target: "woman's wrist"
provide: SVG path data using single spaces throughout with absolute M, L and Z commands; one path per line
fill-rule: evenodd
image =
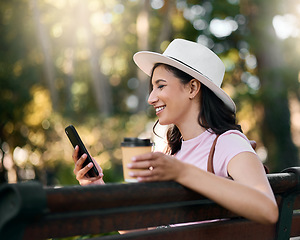
M 175 181 L 183 185 L 184 185 L 185 180 L 189 174 L 190 168 L 191 167 L 193 167 L 190 164 L 184 163 L 178 160 L 178 162 L 181 164 L 178 164 L 178 172 L 177 177 L 173 180 Z

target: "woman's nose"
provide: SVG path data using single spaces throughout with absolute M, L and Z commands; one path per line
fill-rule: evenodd
M 148 102 L 151 106 L 152 105 L 159 100 L 158 99 L 158 98 L 154 91 L 152 90 L 148 98 Z

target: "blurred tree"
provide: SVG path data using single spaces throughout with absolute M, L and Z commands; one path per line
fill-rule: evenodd
M 1 150 L 0 159 L 0 183 L 7 180 L 8 170 L 17 167 L 11 164 L 10 155 L 15 146 L 24 145 L 26 141 L 24 134 L 25 130 L 23 126 L 22 121 L 25 111 L 24 107 L 32 99 L 28 90 L 37 81 L 38 73 L 35 63 L 38 59 L 34 55 L 35 50 L 29 47 L 32 44 L 36 45 L 35 40 L 31 38 L 33 31 L 28 11 L 24 11 L 28 6 L 26 1 L 1 1 L 0 4 L 0 85 L 1 92 L 0 97 L 0 146 Z
M 55 111 L 56 110 L 57 110 L 59 100 L 57 90 L 55 84 L 55 80 L 56 78 L 52 52 L 52 48 L 50 43 L 49 36 L 48 32 L 47 32 L 43 22 L 37 0 L 31 0 L 31 5 L 33 13 L 33 22 L 35 23 L 36 29 L 37 38 L 39 41 L 40 45 L 43 55 L 44 59 L 43 63 L 44 73 L 44 77 L 46 80 L 51 97 L 52 105 Z
M 96 101 L 98 112 L 101 112 L 105 116 L 110 115 L 113 111 L 113 105 L 111 99 L 111 89 L 106 77 L 100 70 L 99 61 L 99 55 L 101 55 L 101 49 L 97 49 L 95 43 L 95 37 L 92 33 L 92 27 L 89 20 L 91 14 L 90 13 L 85 2 L 81 1 L 78 5 L 79 19 L 81 19 L 82 27 L 86 30 L 87 38 L 87 46 L 89 50 L 89 58 L 91 74 L 94 97 Z
M 141 11 L 140 10 L 137 16 L 136 23 L 136 31 L 138 50 L 142 50 L 146 51 L 149 50 L 149 44 L 150 16 L 151 7 L 150 4 L 150 0 L 144 0 L 139 2 Z M 139 86 L 137 89 L 138 102 L 138 106 L 137 110 L 142 111 L 146 109 L 146 99 L 148 87 L 149 85 L 147 80 L 148 80 L 147 76 L 138 68 L 137 69 L 137 77 L 139 81 Z
M 155 51 L 157 52 L 162 52 L 161 45 L 164 41 L 170 41 L 172 38 L 173 31 L 172 22 L 172 18 L 176 13 L 177 9 L 176 6 L 176 2 L 171 0 L 167 0 L 164 5 L 160 10 L 159 12 L 162 17 L 160 27 L 160 32 L 157 38 L 156 42 Z
M 274 16 L 280 13 L 279 10 L 281 1 L 275 0 L 253 1 L 242 1 L 244 13 L 249 19 L 249 27 L 252 33 L 249 41 L 254 52 L 257 58 L 258 66 L 258 75 L 261 81 L 260 99 L 260 103 L 263 107 L 264 111 L 264 117 L 261 126 L 262 137 L 264 144 L 268 150 L 268 157 L 270 160 L 270 166 L 272 170 L 279 171 L 289 167 L 298 165 L 298 151 L 292 140 L 291 133 L 291 128 L 289 104 L 289 82 L 297 82 L 298 69 L 294 69 L 286 64 L 284 60 L 285 53 L 284 46 L 277 37 L 272 22 Z M 286 74 L 288 70 L 291 74 Z
M 146 103 L 148 91 L 148 77 L 136 68 L 131 56 L 138 50 L 163 51 L 173 38 L 182 38 L 199 42 L 209 47 L 221 57 L 226 67 L 226 72 L 223 87 L 237 103 L 239 120 L 245 133 L 258 142 L 258 150 L 266 148 L 268 155 L 268 164 L 274 172 L 288 166 L 297 164 L 297 153 L 290 134 L 290 114 L 288 106 L 289 95 L 292 91 L 299 98 L 299 83 L 297 79 L 299 57 L 292 54 L 295 48 L 293 41 L 278 42 L 272 27 L 272 20 L 278 8 L 283 9 L 281 0 L 271 1 L 239 0 L 175 0 L 110 1 L 88 0 L 70 1 L 64 0 L 40 1 L 39 0 L 0 1 L 0 74 L 1 100 L 0 145 L 2 149 L 0 169 L 0 181 L 7 181 L 7 174 L 11 174 L 13 181 L 18 180 L 39 179 L 46 185 L 72 184 L 76 183 L 73 176 L 72 148 L 64 133 L 64 128 L 71 123 L 76 126 L 91 153 L 104 169 L 106 181 L 122 181 L 119 144 L 124 136 L 151 136 L 151 125 L 155 116 Z M 288 159 L 279 163 L 279 159 Z

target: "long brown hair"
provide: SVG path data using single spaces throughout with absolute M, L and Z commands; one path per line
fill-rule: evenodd
M 229 130 L 237 130 L 242 132 L 241 126 L 237 124 L 235 112 L 225 105 L 225 103 L 212 92 L 212 91 L 202 83 L 200 91 L 200 111 L 198 117 L 198 121 L 199 125 L 206 129 L 209 129 L 216 134 L 221 134 Z M 171 125 L 167 132 L 167 139 L 168 145 L 166 153 L 173 155 L 178 152 L 181 148 L 182 135 L 176 125 Z M 195 78 L 188 74 L 172 66 L 166 64 L 160 63 L 156 63 L 152 70 L 150 81 L 150 93 L 153 88 L 152 83 L 152 79 L 154 70 L 159 66 L 163 66 L 166 70 L 171 72 L 176 78 L 180 79 L 181 83 L 185 85 Z M 158 119 L 153 128 L 153 132 L 157 135 L 155 132 L 155 128 L 158 123 Z

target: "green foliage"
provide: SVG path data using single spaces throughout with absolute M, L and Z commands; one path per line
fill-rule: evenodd
M 45 185 L 61 186 L 78 184 L 73 173 L 72 147 L 64 132 L 64 128 L 71 123 L 76 127 L 88 150 L 103 169 L 105 182 L 123 182 L 120 143 L 124 137 L 153 137 L 152 130 L 155 115 L 150 107 L 139 107 L 147 97 L 147 91 L 142 86 L 148 84 L 145 79 L 140 79 L 135 65 L 132 60 L 132 55 L 139 50 L 163 51 L 172 38 L 183 38 L 203 43 L 214 50 L 225 63 L 226 71 L 223 88 L 235 101 L 238 109 L 237 116 L 245 134 L 258 142 L 257 151 L 272 171 L 279 171 L 286 167 L 299 164 L 297 149 L 300 145 L 299 124 L 300 105 L 299 76 L 300 49 L 299 36 L 278 41 L 272 26 L 272 20 L 275 14 L 295 13 L 297 0 L 258 1 L 218 0 L 191 0 L 163 1 L 161 7 L 147 5 L 158 1 L 81 0 L 77 1 L 55 0 L 50 1 L 42 0 L 12 0 L 0 2 L 0 166 L 0 183 L 37 179 Z M 149 43 L 145 45 L 145 49 L 139 49 L 141 39 L 137 24 L 146 8 L 148 17 L 142 25 L 145 29 L 149 23 L 148 37 Z M 77 236 L 64 239 L 85 239 L 96 236 Z M 282 65 L 274 67 L 271 63 L 279 58 Z M 214 23 L 218 24 L 217 30 L 212 27 Z M 102 83 L 101 87 L 97 87 L 97 81 Z M 274 50 L 279 51 L 279 55 L 274 55 Z M 234 27 L 228 31 L 228 26 Z M 108 107 L 105 112 L 103 106 Z
M 263 62 L 262 54 L 265 47 L 259 43 L 264 42 L 261 32 L 270 25 L 274 14 L 285 14 L 279 11 L 280 1 L 275 2 L 271 15 L 262 14 L 253 17 L 260 12 L 266 13 L 265 6 L 255 1 L 216 0 L 212 1 L 164 1 L 160 7 L 144 5 L 144 1 L 100 1 L 96 0 L 78 1 L 1 1 L 0 6 L 0 102 L 0 146 L 2 150 L 0 169 L 0 182 L 9 181 L 21 181 L 33 178 L 38 179 L 46 185 L 68 185 L 77 184 L 73 174 L 72 148 L 64 133 L 64 128 L 70 124 L 75 125 L 91 153 L 104 169 L 105 182 L 119 182 L 123 180 L 121 164 L 120 143 L 125 136 L 152 136 L 149 126 L 154 120 L 154 115 L 150 108 L 138 108 L 147 96 L 147 91 L 141 87 L 145 80 L 137 80 L 138 72 L 131 56 L 138 50 L 140 36 L 137 27 L 141 12 L 147 9 L 148 17 L 145 21 L 149 23 L 149 50 L 162 51 L 173 38 L 184 38 L 203 43 L 212 48 L 224 60 L 226 71 L 223 87 L 232 97 L 238 105 L 238 117 L 245 133 L 258 142 L 258 149 L 268 148 L 270 165 L 278 170 L 275 164 L 279 140 L 284 138 L 287 145 L 286 150 L 294 147 L 291 136 L 282 137 L 290 128 L 290 112 L 287 105 L 290 94 L 299 98 L 299 50 L 299 46 L 295 47 L 295 39 L 290 38 L 278 44 L 282 49 L 283 67 L 271 71 L 268 66 L 259 67 L 259 63 Z M 265 72 L 270 70 L 270 76 L 281 76 L 278 83 L 282 86 L 282 95 L 272 89 L 272 80 L 268 84 L 269 88 L 265 88 Z M 265 124 L 276 127 L 284 125 L 286 129 L 273 136 L 274 131 L 265 132 Z M 213 28 L 213 23 L 222 24 L 218 31 Z M 276 108 L 276 101 L 286 104 L 281 108 Z M 275 105 L 274 109 L 265 109 L 267 103 Z M 273 114 L 284 115 L 286 118 L 274 118 Z M 276 41 L 273 30 L 273 40 L 268 38 L 267 43 Z M 234 26 L 227 33 L 225 26 Z M 97 81 L 103 84 L 100 88 L 95 85 Z M 104 112 L 103 106 L 108 107 Z

